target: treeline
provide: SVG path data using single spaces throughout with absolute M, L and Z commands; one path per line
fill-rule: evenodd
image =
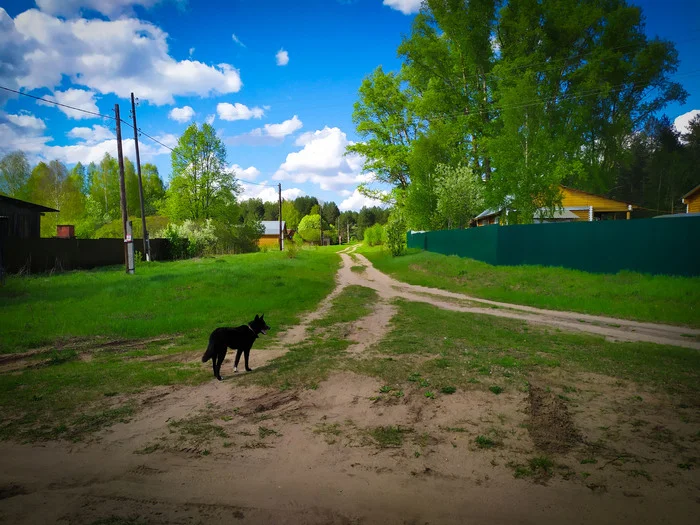
M 374 172 L 379 181 L 392 185 L 396 212 L 408 227 L 416 230 L 466 226 L 483 208 L 509 208 L 519 212 L 507 215 L 509 221 L 530 222 L 537 213 L 551 213 L 561 205 L 559 183 L 666 211 L 679 209 L 681 195 L 700 181 L 697 145 L 699 121 L 695 119 L 688 134 L 681 137 L 666 119 L 655 119 L 666 104 L 685 101 L 687 93 L 671 76 L 679 66 L 678 54 L 672 42 L 646 37 L 642 10 L 622 0 L 508 0 L 427 0 L 397 51 L 403 62 L 399 71 L 385 72 L 380 66 L 362 82 L 352 116 L 361 139 L 347 150 L 365 156 L 365 170 Z
M 117 220 L 121 231 L 121 218 L 119 179 L 119 169 L 117 159 L 106 153 L 100 163 L 91 163 L 86 166 L 79 162 L 70 170 L 60 161 L 41 162 L 31 167 L 24 152 L 17 151 L 0 158 L 0 193 L 55 209 L 60 213 L 46 213 L 41 219 L 41 236 L 46 237 L 56 236 L 56 224 L 75 224 L 76 236 L 84 238 L 96 237 L 102 227 Z M 154 216 L 163 205 L 166 191 L 156 166 L 144 163 L 142 170 L 145 210 L 146 216 Z M 138 179 L 134 164 L 127 158 L 124 162 L 127 208 L 132 216 L 140 217 Z
M 181 136 L 172 154 L 172 176 L 167 189 L 154 164 L 143 164 L 142 172 L 146 221 L 150 236 L 163 235 L 182 248 L 182 256 L 208 252 L 241 252 L 257 250 L 257 241 L 264 231 L 260 221 L 279 219 L 279 203 L 264 203 L 259 199 L 239 201 L 240 187 L 234 173 L 227 168 L 225 147 L 211 126 L 205 124 L 200 128 L 194 123 Z M 41 222 L 41 236 L 55 237 L 57 224 L 71 224 L 75 226 L 76 236 L 82 238 L 121 238 L 123 234 L 120 201 L 119 167 L 117 159 L 106 153 L 100 163 L 77 164 L 69 170 L 61 161 L 40 162 L 32 167 L 24 153 L 17 151 L 0 158 L 0 193 L 55 209 L 60 213 L 46 213 Z M 288 228 L 299 232 L 309 242 L 318 242 L 322 223 L 324 235 L 338 243 L 338 228 L 344 241 L 349 233 L 352 239 L 362 239 L 366 229 L 376 224 L 386 223 L 389 212 L 379 207 L 363 208 L 360 212 L 348 211 L 341 213 L 335 202 L 321 202 L 311 195 L 283 202 L 283 217 Z M 124 164 L 127 208 L 133 223 L 134 237 L 142 236 L 138 180 L 134 164 L 126 157 Z M 311 217 L 304 227 L 300 227 L 306 217 Z M 317 217 L 315 231 L 313 221 Z

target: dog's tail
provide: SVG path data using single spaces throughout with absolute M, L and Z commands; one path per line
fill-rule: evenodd
M 215 352 L 215 345 L 211 344 L 211 341 L 207 349 L 202 357 L 202 362 L 206 362 L 214 356 Z

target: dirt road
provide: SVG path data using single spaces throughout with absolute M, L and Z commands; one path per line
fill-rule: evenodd
M 402 397 L 377 396 L 382 384 L 374 379 L 349 373 L 336 373 L 314 390 L 277 390 L 242 386 L 235 377 L 191 387 L 162 387 L 143 392 L 135 400 L 140 410 L 130 422 L 117 424 L 82 443 L 53 442 L 31 445 L 0 443 L 0 523 L 23 524 L 247 523 L 314 524 L 617 523 L 692 523 L 700 509 L 698 469 L 700 416 L 668 396 L 604 376 L 554 370 L 550 376 L 534 378 L 530 392 L 507 392 L 497 396 L 476 389 L 427 401 L 420 391 L 407 390 Z M 341 288 L 354 283 L 376 289 L 381 299 L 374 313 L 354 323 L 347 336 L 355 342 L 347 352 L 359 357 L 387 332 L 394 297 L 432 303 L 442 308 L 514 318 L 561 328 L 596 333 L 619 340 L 640 340 L 692 346 L 682 335 L 698 331 L 502 304 L 404 284 L 376 271 L 363 256 L 342 254 L 343 265 L 337 277 L 338 287 L 301 325 L 280 336 L 278 347 L 254 354 L 255 367 L 282 354 L 289 344 L 303 340 L 309 321 L 321 317 Z M 555 396 L 558 386 L 574 384 L 578 386 L 567 409 Z M 380 447 L 370 432 L 379 427 L 395 429 L 392 441 Z M 475 438 L 482 435 L 497 436 L 501 444 L 493 449 L 476 446 Z M 350 272 L 351 265 L 365 265 L 365 272 Z

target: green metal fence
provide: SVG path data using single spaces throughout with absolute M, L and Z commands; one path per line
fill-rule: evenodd
M 614 273 L 624 270 L 655 274 L 694 276 L 700 275 L 700 217 L 674 217 L 670 218 L 611 221 L 557 223 L 504 226 L 495 225 L 463 230 L 446 230 L 407 234 L 408 248 L 418 248 L 447 255 L 455 255 L 476 259 L 495 265 L 532 265 L 557 266 L 599 273 Z

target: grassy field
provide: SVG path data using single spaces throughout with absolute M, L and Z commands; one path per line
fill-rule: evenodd
M 201 345 L 214 327 L 225 325 L 237 325 L 250 320 L 257 314 L 264 313 L 274 332 L 296 321 L 299 313 L 313 308 L 333 287 L 333 276 L 340 261 L 331 249 L 300 250 L 298 257 L 291 259 L 279 252 L 261 253 L 139 265 L 135 275 L 127 276 L 119 266 L 50 276 L 44 275 L 26 278 L 9 277 L 6 286 L 0 288 L 0 354 L 53 345 L 68 348 L 78 340 L 86 338 L 99 341 L 113 339 L 146 338 L 173 334 Z
M 380 248 L 363 248 L 359 251 L 368 257 L 377 269 L 407 283 L 434 287 L 494 300 L 557 310 L 566 310 L 645 321 L 700 327 L 700 278 L 654 276 L 629 272 L 614 274 L 594 274 L 570 269 L 531 266 L 497 267 L 475 260 L 410 249 L 406 255 L 395 258 Z
M 253 318 L 256 313 L 264 313 L 273 330 L 255 346 L 260 349 L 273 340 L 275 332 L 297 321 L 302 312 L 313 309 L 333 287 L 333 277 L 340 260 L 331 250 L 301 250 L 295 260 L 274 252 L 152 264 L 138 267 L 135 276 L 125 275 L 121 267 L 30 278 L 10 278 L 6 287 L 0 288 L 0 358 L 0 364 L 12 365 L 13 353 L 19 357 L 28 350 L 42 346 L 27 357 L 28 366 L 0 374 L 0 407 L 3 413 L 0 437 L 27 440 L 61 438 L 78 439 L 84 434 L 128 417 L 134 409 L 128 402 L 114 406 L 112 399 L 150 387 L 175 384 L 191 384 L 210 379 L 210 374 L 199 365 L 179 361 L 174 354 L 205 348 L 207 335 L 215 326 L 241 324 Z

